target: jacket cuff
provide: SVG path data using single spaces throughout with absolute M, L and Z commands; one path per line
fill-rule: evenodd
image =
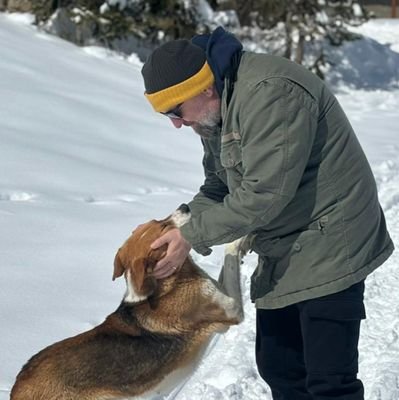
M 212 252 L 211 248 L 207 246 L 200 244 L 195 243 L 195 237 L 193 234 L 191 225 L 190 220 L 189 222 L 182 226 L 180 228 L 181 233 L 185 240 L 189 242 L 194 250 L 195 251 L 200 254 L 204 256 L 210 255 Z
M 207 256 L 211 254 L 212 253 L 212 249 L 208 247 L 199 245 L 201 246 L 193 246 L 192 248 L 198 253 L 204 256 Z

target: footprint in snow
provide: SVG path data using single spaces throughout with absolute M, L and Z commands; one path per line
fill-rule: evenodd
M 36 196 L 34 194 L 26 192 L 11 192 L 9 193 L 0 193 L 0 201 L 21 202 L 28 202 L 34 200 Z
M 156 187 L 154 188 L 140 188 L 136 189 L 136 193 L 132 194 L 125 194 L 106 196 L 87 195 L 87 196 L 83 198 L 83 201 L 89 203 L 105 205 L 109 205 L 121 203 L 131 203 L 139 201 L 144 197 L 154 195 L 163 195 L 173 193 L 174 191 L 167 187 Z
M 85 197 L 83 200 L 87 203 L 97 204 L 102 205 L 109 205 L 121 203 L 130 203 L 138 201 L 138 196 L 127 194 L 129 195 L 122 195 L 111 197 L 94 196 L 90 195 Z

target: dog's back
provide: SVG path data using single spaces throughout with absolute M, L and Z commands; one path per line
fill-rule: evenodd
M 156 334 L 144 332 L 139 336 L 134 336 L 113 330 L 111 325 L 105 323 L 92 330 L 72 338 L 67 339 L 48 347 L 33 357 L 22 370 L 12 391 L 11 400 L 78 400 L 110 398 L 118 398 L 139 395 L 146 391 L 146 387 L 152 388 L 162 381 L 162 377 L 167 375 L 174 364 L 178 363 L 180 356 L 190 344 L 190 338 L 181 339 L 178 335 Z M 116 313 L 123 312 L 124 304 Z

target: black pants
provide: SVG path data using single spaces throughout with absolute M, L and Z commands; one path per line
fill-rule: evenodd
M 364 282 L 362 281 L 341 292 L 315 299 L 302 302 L 280 309 L 267 310 L 257 309 L 256 359 L 259 373 L 272 389 L 273 400 L 364 400 L 364 391 L 362 382 L 357 379 L 358 365 L 358 346 L 360 323 L 365 317 L 363 300 Z

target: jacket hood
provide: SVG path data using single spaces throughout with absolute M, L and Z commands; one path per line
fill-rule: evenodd
M 226 31 L 221 27 L 219 27 L 210 34 L 196 35 L 191 39 L 192 43 L 202 48 L 206 53 L 207 61 L 214 75 L 216 87 L 219 95 L 221 96 L 224 88 L 224 79 L 231 69 L 233 64 L 232 60 L 236 57 L 237 53 L 241 52 L 243 47 L 240 41 L 230 33 Z

